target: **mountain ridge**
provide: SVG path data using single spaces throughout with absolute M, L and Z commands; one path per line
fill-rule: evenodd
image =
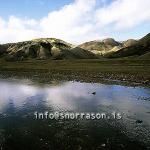
M 15 61 L 31 59 L 89 59 L 110 58 L 120 58 L 133 56 L 147 59 L 149 58 L 149 54 L 145 54 L 150 52 L 150 33 L 138 40 L 130 39 L 121 42 L 116 40 L 112 38 L 107 38 L 102 40 L 98 40 L 86 42 L 77 46 L 64 41 L 60 39 L 52 38 L 44 38 L 34 39 L 29 41 L 25 41 L 16 43 L 9 43 L 0 45 L 0 57 L 3 58 L 8 61 Z
M 113 58 L 128 57 L 133 56 L 138 57 L 150 52 L 150 33 L 148 34 L 142 38 L 137 41 L 137 42 L 130 46 L 126 47 L 123 48 L 118 51 L 106 54 L 105 57 L 109 58 Z
M 121 41 L 117 41 L 112 38 L 105 38 L 107 39 L 99 40 L 98 42 L 98 40 L 86 42 L 78 46 L 80 47 L 87 50 L 99 55 L 103 55 L 102 56 L 106 54 L 107 53 L 111 52 L 115 51 L 114 52 L 126 47 L 133 45 L 137 42 L 137 40 L 131 39 L 129 39 L 125 41 L 119 42 Z

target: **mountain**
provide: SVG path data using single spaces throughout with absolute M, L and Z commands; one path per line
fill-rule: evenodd
M 106 38 L 108 39 L 105 39 L 101 41 L 92 41 L 84 43 L 80 45 L 79 46 L 79 47 L 94 53 L 95 54 L 99 55 L 103 55 L 108 52 L 110 51 L 115 47 L 121 47 L 122 49 L 123 44 L 119 42 L 118 42 L 111 38 Z
M 117 51 L 123 48 L 128 47 L 135 44 L 137 41 L 133 39 L 130 39 L 126 41 L 120 42 L 116 41 L 112 38 L 108 38 L 100 41 L 92 41 L 84 43 L 78 46 L 84 49 L 94 53 L 95 54 L 104 56 L 102 55 L 104 55 L 108 53 L 112 52 L 112 53 Z
M 150 33 L 146 35 L 146 36 L 135 42 L 134 43 L 133 45 L 125 47 L 115 52 L 111 52 L 106 54 L 105 57 L 109 58 L 113 58 L 128 57 L 132 57 L 130 56 L 138 57 L 142 58 L 143 55 L 143 58 L 148 58 L 149 56 L 149 54 L 148 54 L 150 51 Z
M 108 38 L 100 41 L 90 41 L 82 44 L 78 46 L 75 46 L 62 40 L 53 38 L 48 38 L 34 39 L 34 40 L 15 43 L 12 43 L 0 45 L 0 56 L 1 58 L 5 58 L 5 60 L 12 61 L 24 60 L 31 59 L 87 59 L 108 58 L 116 58 L 129 57 L 143 59 L 149 59 L 150 57 L 150 33 L 144 37 L 139 40 L 130 39 L 125 41 L 120 42 L 116 41 L 112 38 Z
M 90 52 L 80 48 L 81 47 L 76 47 L 71 44 L 68 43 L 59 39 L 51 38 L 44 38 L 42 39 L 37 39 L 29 41 L 14 43 L 0 45 L 0 56 L 5 58 L 6 60 L 13 61 L 19 60 L 34 59 L 78 59 L 76 58 L 85 59 L 90 59 L 97 58 L 94 54 Z
M 123 47 L 128 47 L 133 45 L 137 43 L 139 41 L 132 39 L 128 39 L 128 40 L 121 42 L 123 43 Z

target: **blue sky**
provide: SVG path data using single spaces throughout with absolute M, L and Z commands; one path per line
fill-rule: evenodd
M 111 37 L 121 41 L 126 39 L 133 38 L 138 39 L 150 32 L 150 10 L 149 8 L 150 4 L 150 0 L 86 0 L 22 0 L 2 0 L 0 6 L 0 43 L 15 42 L 26 40 L 30 40 L 34 38 L 49 37 L 53 37 L 62 39 L 72 43 L 77 44 L 87 41 L 94 40 L 100 40 L 109 37 Z
M 74 1 L 72 0 L 2 0 L 0 3 L 0 15 L 3 17 L 8 19 L 10 15 L 14 15 L 20 17 L 25 17 L 39 19 L 44 16 L 48 14 L 51 11 L 59 9 L 63 6 L 72 2 Z
M 59 9 L 65 5 L 69 4 L 74 2 L 74 0 L 22 0 L 24 1 L 18 0 L 2 0 L 0 6 L 0 15 L 3 17 L 8 19 L 10 15 L 14 15 L 20 17 L 25 17 L 39 19 L 44 16 L 48 14 L 50 11 L 54 11 Z M 108 4 L 112 2 L 112 0 L 105 0 L 105 4 Z M 99 6 L 101 2 L 100 1 L 102 0 L 98 1 L 97 2 L 97 6 Z

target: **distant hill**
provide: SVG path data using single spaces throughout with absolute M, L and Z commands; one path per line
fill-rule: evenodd
M 14 43 L 0 45 L 0 56 L 5 58 L 6 60 L 13 61 L 19 60 L 34 59 L 78 59 L 76 58 L 85 59 L 90 59 L 97 58 L 93 53 L 89 52 L 78 47 L 73 46 L 73 45 L 61 40 L 53 38 L 44 38 L 42 39 L 37 39 L 29 41 Z
M 115 52 L 121 49 L 132 45 L 136 43 L 138 41 L 131 39 L 130 39 L 126 41 L 120 42 L 116 41 L 112 38 L 108 38 L 100 41 L 92 41 L 84 43 L 78 46 L 89 51 L 93 52 L 95 54 L 100 55 L 104 55 L 110 52 Z
M 122 42 L 123 46 L 124 47 L 128 47 L 133 45 L 137 43 L 138 41 L 133 39 L 129 39 L 127 40 Z
M 94 53 L 100 55 L 102 55 L 108 52 L 114 48 L 114 47 L 118 46 L 122 47 L 122 44 L 119 42 L 118 42 L 111 38 L 107 38 L 109 39 L 105 39 L 101 41 L 91 41 L 84 43 L 80 45 L 79 46 L 79 47 Z
M 115 52 L 111 52 L 106 54 L 105 57 L 109 58 L 113 58 L 128 57 L 133 56 L 143 58 L 141 57 L 145 58 L 147 57 L 148 59 L 149 55 L 148 53 L 150 52 L 150 33 L 148 34 L 144 37 L 133 44 L 133 45 L 125 47 Z

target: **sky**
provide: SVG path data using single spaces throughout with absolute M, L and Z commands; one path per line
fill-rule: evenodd
M 79 44 L 87 41 L 96 40 L 101 40 L 109 37 L 114 38 L 119 41 L 121 41 L 133 38 L 134 39 L 138 39 L 144 36 L 150 32 L 150 0 L 22 0 L 2 0 L 0 3 L 0 43 L 6 43 L 23 41 L 38 38 L 50 38 L 52 37 L 61 39 L 74 44 Z

